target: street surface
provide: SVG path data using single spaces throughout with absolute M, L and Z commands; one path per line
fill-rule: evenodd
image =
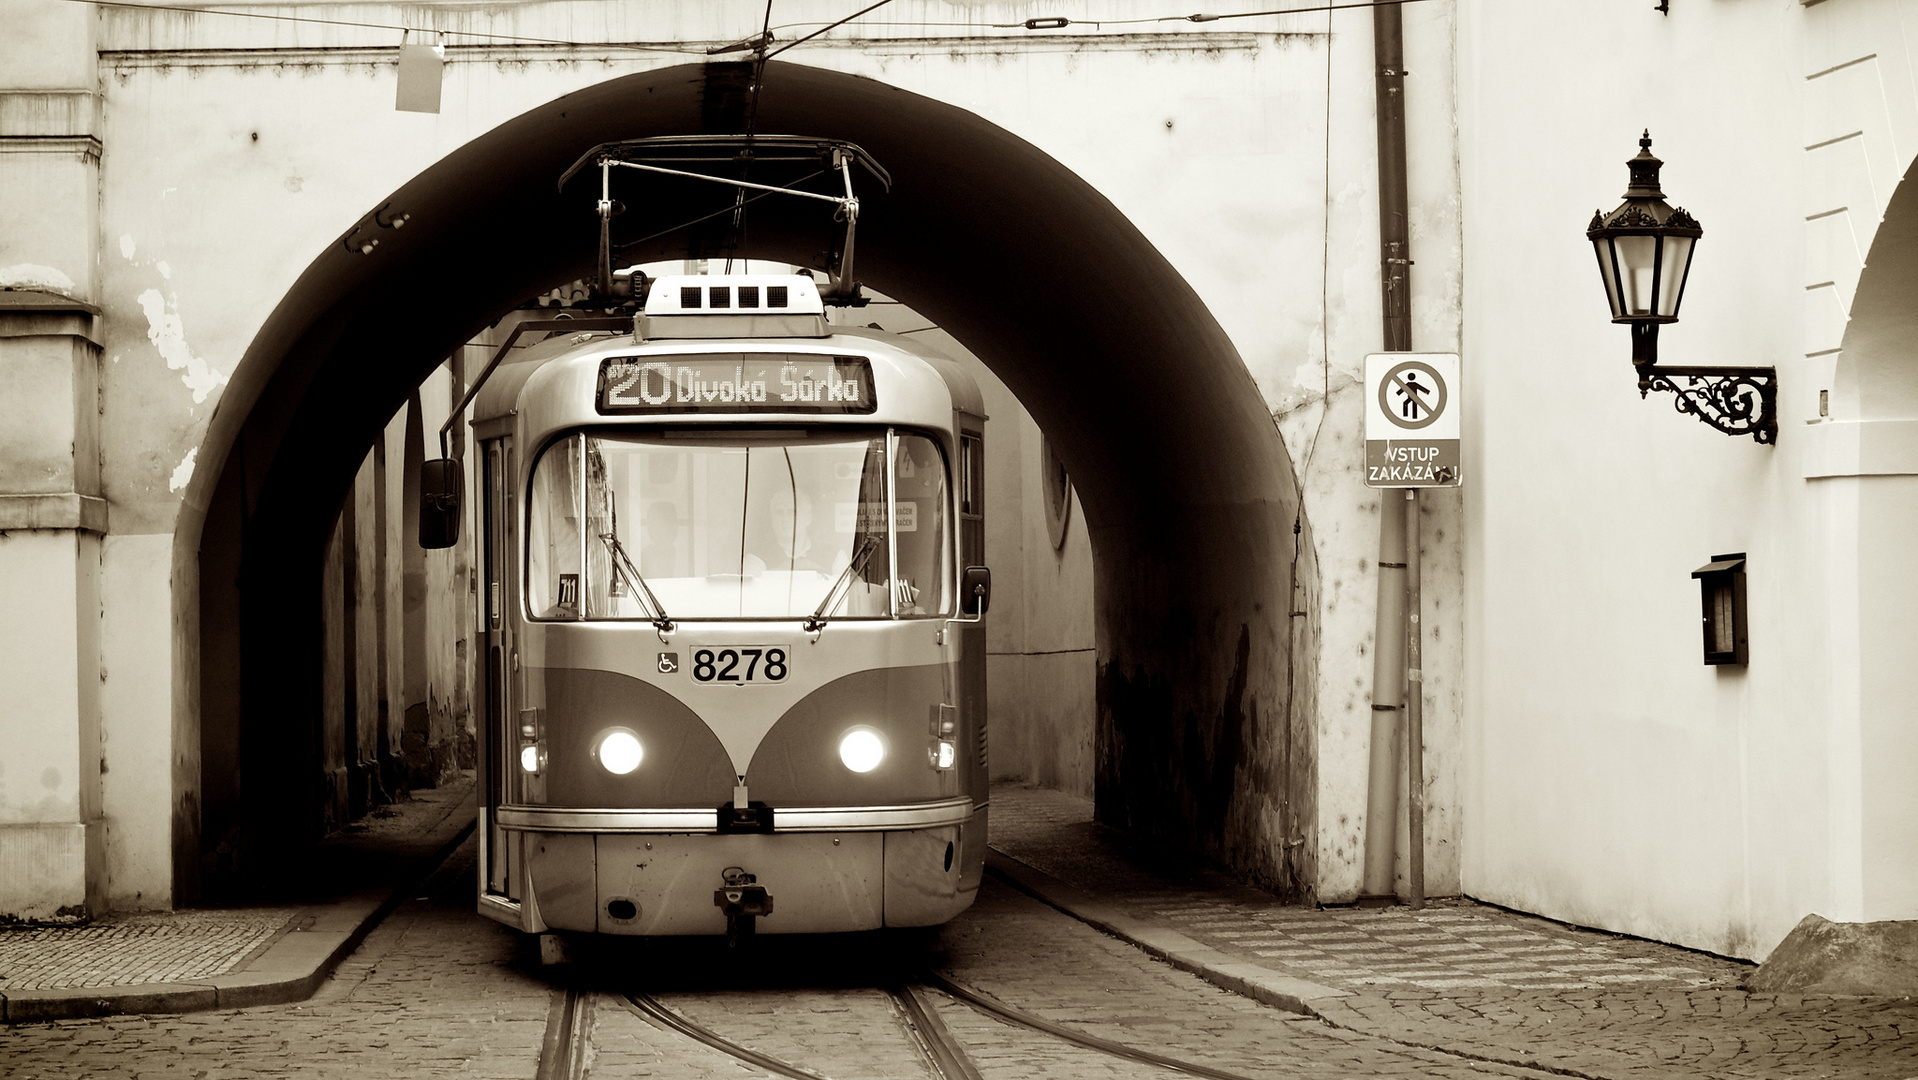
M 712 1049 L 654 1025 L 625 1004 L 621 993 L 642 992 L 737 1041 L 837 1080 L 914 1080 L 935 1075 L 883 992 L 918 962 L 938 962 L 954 979 L 1052 1021 L 1165 1054 L 1256 1077 L 1465 1077 L 1546 1075 L 1397 1044 L 1263 1006 L 1181 972 L 988 878 L 977 905 L 933 939 L 818 941 L 760 937 L 741 955 L 708 941 L 618 950 L 604 963 L 542 969 L 526 939 L 471 912 L 471 844 L 384 922 L 311 1000 L 300 1004 L 180 1015 L 126 1016 L 0 1029 L 0 1074 L 22 1080 L 82 1077 L 172 1078 L 337 1077 L 358 1080 L 428 1077 L 532 1078 L 538 1073 L 549 1014 L 567 986 L 581 987 L 579 1028 L 587 1038 L 574 1074 L 589 1077 L 748 1077 L 762 1074 Z M 935 993 L 937 1013 L 988 1080 L 1164 1077 L 1168 1073 L 1012 1027 Z

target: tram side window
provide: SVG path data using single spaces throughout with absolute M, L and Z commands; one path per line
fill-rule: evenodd
M 904 434 L 898 438 L 894 469 L 895 508 L 894 515 L 899 560 L 898 611 L 901 615 L 941 615 L 949 610 L 952 577 L 951 531 L 946 464 L 937 444 L 925 436 Z
M 550 446 L 538 462 L 528 489 L 529 509 L 527 524 L 527 602 L 534 618 L 570 620 L 579 618 L 582 542 L 579 474 L 581 439 L 574 435 Z

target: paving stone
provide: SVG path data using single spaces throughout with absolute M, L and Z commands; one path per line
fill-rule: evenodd
M 1900 1080 L 1918 1079 L 1918 1000 L 1748 993 L 1739 987 L 1752 966 L 1677 948 L 1576 928 L 1457 898 L 1439 899 L 1418 913 L 1404 908 L 1274 911 L 1270 897 L 1201 869 L 1173 864 L 1092 823 L 1089 799 L 1008 784 L 994 789 L 991 843 L 995 848 L 1143 922 L 1174 926 L 1219 953 L 1303 980 L 1352 992 L 1343 998 L 1311 998 L 1301 1005 L 1341 1028 L 1407 1045 L 1440 1047 L 1455 1054 L 1597 1078 L 1818 1077 Z M 1186 897 L 1178 906 L 1125 897 Z

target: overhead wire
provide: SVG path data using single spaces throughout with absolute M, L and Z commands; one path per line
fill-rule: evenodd
M 761 33 L 754 48 L 754 61 L 747 121 L 745 153 L 742 160 L 740 180 L 746 180 L 750 172 L 757 111 L 767 58 L 767 47 L 770 42 L 770 22 L 774 0 L 767 0 Z M 747 204 L 745 187 L 736 188 L 725 271 L 730 274 L 735 253 L 744 240 L 744 209 Z
M 138 3 L 121 0 L 66 0 L 66 2 L 88 4 L 92 6 L 226 16 L 270 21 L 442 34 L 449 37 L 462 37 L 523 44 L 574 46 L 591 45 L 601 47 L 679 54 L 703 54 L 704 50 L 694 48 L 688 43 L 661 43 L 591 42 L 463 30 L 444 30 L 432 27 L 321 18 L 193 6 Z
M 681 229 L 690 227 L 724 214 L 730 213 L 734 208 L 730 205 L 712 212 L 631 241 L 616 243 L 614 247 L 622 249 L 630 248 Z M 824 169 L 815 171 L 781 186 L 781 190 L 790 189 L 813 178 L 824 174 Z M 745 204 L 749 205 L 774 193 L 768 190 L 745 200 Z
M 603 48 L 678 55 L 710 55 L 715 51 L 703 43 L 677 41 L 657 43 L 590 41 L 339 19 L 200 6 L 141 3 L 130 0 L 64 0 L 93 6 L 223 16 L 267 21 L 439 34 L 446 37 L 512 44 Z M 949 28 L 981 30 L 1054 30 L 1077 26 L 1130 26 L 1178 22 L 1199 23 L 1401 5 L 1426 0 L 1353 0 L 1349 2 L 1243 12 L 1201 13 L 1105 20 L 1038 17 L 1015 23 L 987 23 L 899 20 L 868 23 L 880 27 Z M 820 28 L 771 51 L 764 51 L 759 63 L 853 21 L 892 1 L 880 0 L 850 15 L 829 23 L 802 22 L 770 25 L 770 3 L 760 40 L 762 52 L 772 31 L 815 25 Z M 977 35 L 999 40 L 1004 35 Z M 955 35 L 959 41 L 975 35 Z
M 878 1 L 845 18 L 827 25 L 816 31 L 768 53 L 764 59 L 768 60 L 775 56 L 855 19 L 891 2 L 891 0 L 876 0 Z
M 1217 13 L 1198 13 L 1124 19 L 1076 19 L 1061 17 L 1038 17 L 1012 23 L 982 23 L 953 21 L 913 20 L 872 21 L 866 25 L 894 27 L 1049 30 L 1080 26 L 1098 27 L 1176 22 L 1206 23 L 1226 20 L 1392 6 L 1421 2 L 1425 0 L 1354 0 L 1354 2 L 1245 12 Z M 777 25 L 774 30 L 820 25 L 811 21 Z M 828 24 L 827 29 L 840 24 Z
M 1288 576 L 1288 637 L 1286 655 L 1286 755 L 1289 763 L 1291 752 L 1291 727 L 1296 697 L 1298 630 L 1291 619 L 1302 617 L 1311 618 L 1299 592 L 1299 563 L 1302 556 L 1305 489 L 1319 440 L 1330 410 L 1330 369 L 1329 240 L 1333 203 L 1331 183 L 1331 148 L 1334 34 L 1332 10 L 1326 10 L 1326 47 L 1323 117 L 1324 134 L 1322 192 L 1321 295 L 1321 394 L 1319 415 L 1298 476 L 1292 537 L 1293 549 Z M 1288 887 L 1299 878 L 1293 838 L 1286 835 L 1291 823 L 1282 816 L 1280 853 L 1281 887 Z M 1299 901 L 1307 900 L 1302 883 Z M 1297 839 L 1301 845 L 1305 838 L 1302 831 Z
M 1321 256 L 1321 363 L 1322 389 L 1319 415 L 1300 473 L 1301 486 L 1308 475 L 1329 408 L 1330 338 L 1329 285 L 1329 239 L 1333 202 L 1330 178 L 1331 166 L 1331 150 L 1333 66 L 1332 11 L 1326 11 L 1326 52 L 1323 125 L 1324 133 L 1322 196 L 1323 214 Z

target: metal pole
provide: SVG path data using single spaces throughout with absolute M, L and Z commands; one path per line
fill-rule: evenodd
M 1410 907 L 1417 909 L 1424 907 L 1424 800 L 1422 734 L 1422 719 L 1420 510 L 1418 488 L 1408 488 L 1405 492 L 1405 515 L 1406 679 L 1405 714 L 1406 718 L 1408 797 L 1408 877 Z
M 1405 500 L 1381 493 L 1380 546 L 1372 719 L 1363 898 L 1380 899 L 1395 894 L 1399 719 L 1405 673 L 1404 581 L 1396 572 L 1405 565 Z M 1394 3 L 1373 7 L 1384 347 L 1388 351 L 1408 351 L 1412 348 L 1409 297 L 1409 240 L 1404 113 L 1404 79 L 1400 7 Z
M 1377 607 L 1374 640 L 1374 666 L 1368 796 L 1365 835 L 1365 869 L 1360 900 L 1375 902 L 1395 900 L 1395 845 L 1398 814 L 1400 715 L 1405 664 L 1404 648 L 1407 638 L 1404 628 L 1405 500 L 1382 490 L 1380 501 L 1380 536 Z

